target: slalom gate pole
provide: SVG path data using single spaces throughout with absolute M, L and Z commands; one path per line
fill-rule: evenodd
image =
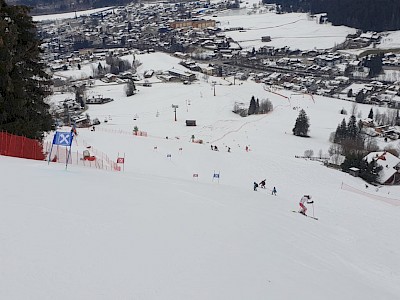
M 51 157 L 51 155 L 53 147 L 53 143 L 52 143 L 49 155 L 48 160 L 48 165 L 49 165 Z
M 314 206 L 312 202 L 313 214 L 314 219 L 315 218 L 314 213 Z

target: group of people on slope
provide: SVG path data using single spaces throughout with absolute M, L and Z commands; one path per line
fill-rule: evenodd
M 259 183 L 255 182 L 253 183 L 253 187 L 254 191 L 258 191 L 257 190 L 258 187 L 263 188 L 265 189 L 266 187 L 266 179 L 263 180 Z M 271 194 L 276 196 L 277 191 L 276 188 L 277 187 L 273 187 L 272 191 L 271 189 Z
M 300 208 L 298 212 L 304 215 L 308 215 L 305 213 L 307 212 L 307 208 L 305 204 L 311 204 L 315 203 L 311 200 L 313 198 L 309 195 L 304 195 L 300 200 L 299 204 Z M 255 182 L 253 184 L 253 188 L 256 192 L 258 187 L 263 188 L 265 189 L 266 183 L 266 178 L 259 183 Z M 276 187 L 273 187 L 271 194 L 275 196 L 277 192 Z
M 215 151 L 219 151 L 218 147 L 213 145 L 211 145 L 211 150 Z M 227 149 L 227 152 L 231 152 L 231 148 L 227 146 L 226 145 Z

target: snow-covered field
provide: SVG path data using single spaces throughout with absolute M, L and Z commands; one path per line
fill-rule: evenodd
M 400 293 L 400 243 L 396 228 L 400 226 L 399 207 L 378 200 L 378 196 L 399 200 L 400 187 L 365 188 L 362 181 L 347 174 L 325 167 L 319 162 L 295 158 L 311 148 L 315 154 L 327 152 L 329 135 L 344 117 L 338 113 L 341 108 L 352 111 L 352 103 L 335 99 L 297 94 L 281 90 L 266 92 L 262 85 L 249 81 L 228 85 L 229 79 L 208 78 L 208 82 L 199 75 L 200 80 L 190 85 L 179 83 L 161 83 L 139 88 L 138 94 L 126 98 L 122 85 L 101 84 L 88 91 L 116 100 L 104 105 L 90 106 L 88 112 L 92 118 L 108 119 L 93 132 L 88 129 L 80 129 L 71 149 L 81 151 L 87 143 L 114 158 L 124 153 L 126 160 L 124 172 L 108 172 L 71 165 L 66 171 L 62 164 L 23 160 L 0 156 L 1 176 L 3 191 L 0 201 L 0 299 L 6 299 L 308 299 L 328 299 L 398 300 Z M 231 112 L 235 101 L 249 103 L 252 95 L 260 99 L 270 99 L 275 109 L 269 114 L 241 118 Z M 177 62 L 163 54 L 156 53 L 136 56 L 143 64 L 138 72 L 153 68 L 178 68 Z M 299 108 L 304 108 L 310 119 L 310 138 L 295 137 L 291 133 Z M 313 195 L 314 205 L 309 207 L 308 214 L 318 217 L 318 221 L 294 213 L 303 194 Z M 131 132 L 135 126 L 148 133 L 149 137 L 136 137 L 111 131 Z M 253 181 L 267 180 L 267 188 L 253 191 Z M 367 116 L 371 106 L 358 104 L 357 115 Z M 185 119 L 196 119 L 197 127 L 185 127 Z M 204 141 L 203 145 L 189 142 L 192 135 Z M 347 184 L 360 192 L 351 192 L 341 188 Z M 171 104 L 178 105 L 176 122 Z M 218 80 L 214 97 L 211 83 Z M 210 151 L 210 145 L 217 145 L 220 151 Z M 274 185 L 278 192 L 276 197 L 270 194 Z M 212 179 L 215 173 L 220 173 L 220 180 Z M 63 100 L 59 94 L 53 101 Z
M 400 48 L 400 31 L 389 31 L 386 36 L 383 37 L 381 43 L 377 48 L 386 49 L 396 48 L 396 49 Z
M 37 22 L 46 21 L 52 21 L 56 20 L 69 19 L 82 16 L 86 16 L 98 12 L 110 10 L 113 7 L 105 7 L 101 8 L 88 10 L 65 13 L 57 14 L 46 15 L 32 16 L 33 21 Z
M 244 30 L 228 32 L 225 34 L 231 37 L 241 45 L 245 50 L 251 50 L 253 47 L 258 48 L 264 46 L 283 47 L 287 46 L 293 49 L 307 50 L 308 49 L 326 49 L 343 42 L 348 34 L 355 32 L 355 29 L 344 26 L 333 26 L 330 24 L 318 24 L 315 19 L 310 19 L 307 14 L 301 13 L 276 14 L 272 12 L 266 12 L 266 10 L 241 10 L 237 11 L 231 11 L 213 18 L 220 22 L 220 27 L 224 29 L 238 27 L 243 27 Z M 264 36 L 271 36 L 271 42 L 262 42 L 260 38 Z

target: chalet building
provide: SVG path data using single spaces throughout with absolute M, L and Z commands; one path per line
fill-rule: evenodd
M 189 82 L 196 80 L 196 75 L 194 73 L 186 72 L 175 69 L 172 69 L 168 71 L 170 75 L 175 76 L 179 78 L 184 81 L 191 81 Z
M 400 159 L 390 153 L 385 151 L 379 152 L 370 152 L 367 156 L 363 158 L 370 162 L 373 160 L 380 166 L 382 166 L 382 170 L 380 172 L 378 181 L 380 184 L 391 185 L 400 185 Z
M 207 75 L 212 76 L 217 75 L 217 69 L 211 66 L 204 66 L 206 67 L 202 67 L 202 72 Z

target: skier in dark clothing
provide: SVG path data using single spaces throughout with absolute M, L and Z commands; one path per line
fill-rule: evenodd
M 263 180 L 259 183 L 259 184 L 261 188 L 265 188 L 266 183 L 266 179 L 265 179 Z
M 256 191 L 257 191 L 258 184 L 255 182 L 254 183 L 254 188 L 253 186 L 255 192 Z
M 271 194 L 276 196 L 277 191 L 275 187 L 274 186 Z

